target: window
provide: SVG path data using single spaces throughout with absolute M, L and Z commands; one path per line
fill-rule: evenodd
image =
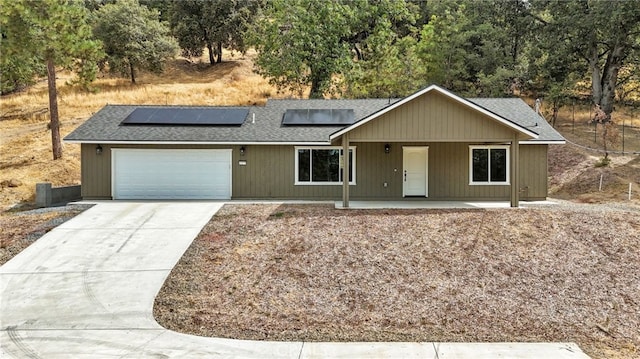
M 341 147 L 308 147 L 304 148 L 300 147 L 295 147 L 296 154 L 295 185 L 337 185 L 342 184 L 341 156 L 343 152 Z M 349 184 L 355 184 L 355 148 L 349 148 L 349 161 L 350 163 L 349 178 Z
M 470 185 L 509 185 L 509 146 L 470 146 Z

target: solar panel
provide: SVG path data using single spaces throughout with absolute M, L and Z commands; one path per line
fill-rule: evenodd
M 314 126 L 321 125 L 330 125 L 335 126 L 350 125 L 355 122 L 354 109 L 287 109 L 283 117 L 282 124 L 285 125 L 310 125 Z
M 183 126 L 196 125 L 209 126 L 213 125 L 220 126 L 238 126 L 242 125 L 249 112 L 249 108 L 182 108 L 160 107 L 144 107 L 133 110 L 122 122 L 122 124 L 129 125 L 172 125 Z

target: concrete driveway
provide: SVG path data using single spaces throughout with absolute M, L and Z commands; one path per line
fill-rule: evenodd
M 494 358 L 498 357 L 521 358 L 589 358 L 573 343 L 496 343 L 492 344 L 440 343 L 335 343 L 261 342 L 199 337 L 175 333 L 157 325 L 152 314 L 154 298 L 171 270 L 203 226 L 223 204 L 210 202 L 157 202 L 145 203 L 123 202 L 104 202 L 97 205 L 53 230 L 0 268 L 0 357 L 19 358 L 323 358 L 331 357 L 357 358 Z

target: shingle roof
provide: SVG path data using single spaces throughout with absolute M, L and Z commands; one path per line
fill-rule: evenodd
M 386 106 L 394 101 L 387 99 L 365 99 L 361 100 L 269 100 L 265 106 L 246 107 L 250 110 L 243 126 L 183 126 L 121 125 L 122 121 L 136 108 L 149 106 L 125 105 L 107 105 L 95 114 L 66 137 L 64 141 L 75 142 L 199 142 L 210 143 L 252 143 L 256 142 L 273 143 L 303 143 L 312 142 L 325 143 L 329 141 L 329 135 L 344 126 L 281 126 L 282 116 L 287 109 L 325 108 L 342 109 L 353 109 L 355 118 L 361 118 Z M 173 106 L 173 108 L 204 108 L 196 107 Z
M 134 109 L 149 106 L 131 105 L 107 105 L 95 114 L 66 137 L 64 141 L 97 143 L 132 142 L 226 143 L 248 144 L 253 143 L 329 143 L 329 136 L 346 126 L 281 126 L 282 117 L 287 109 L 354 109 L 355 119 L 362 119 L 398 101 L 391 99 L 324 100 L 312 99 L 308 100 L 269 100 L 265 106 L 241 107 L 249 110 L 247 117 L 241 126 L 219 126 L 121 125 L 121 123 Z M 478 105 L 504 118 L 519 124 L 539 134 L 539 138 L 532 141 L 564 141 L 562 137 L 527 105 L 521 99 L 468 99 Z M 169 106 L 173 108 L 207 108 L 203 107 Z
M 560 142 L 565 140 L 549 123 L 532 109 L 520 98 L 468 98 L 469 101 L 473 102 L 482 107 L 501 116 L 519 124 L 524 127 L 528 128 L 539 135 L 538 139 L 528 140 L 531 142 Z

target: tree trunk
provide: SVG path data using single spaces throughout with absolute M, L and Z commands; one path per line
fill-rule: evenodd
M 589 66 L 591 73 L 593 100 L 594 104 L 599 106 L 605 114 L 606 118 L 600 120 L 601 123 L 606 124 L 611 120 L 611 113 L 613 112 L 618 73 L 623 63 L 623 55 L 624 49 L 618 40 L 614 46 L 608 54 L 603 66 L 601 70 L 599 64 L 600 60 L 595 43 L 591 46 L 589 57 Z
M 222 42 L 218 42 L 217 45 L 217 63 L 222 63 Z
M 608 148 L 607 144 L 608 138 L 608 127 L 609 127 L 607 123 L 603 124 L 603 132 L 602 136 L 603 140 L 603 149 L 605 154 L 604 157 L 605 159 L 608 158 Z
M 614 108 L 615 94 L 615 90 L 617 85 L 618 73 L 623 64 L 623 49 L 618 40 L 612 50 L 607 57 L 603 71 L 603 77 L 601 82 L 602 92 L 601 107 L 607 116 L 607 123 L 611 118 L 611 114 Z
M 55 66 L 53 57 L 49 57 L 47 60 L 48 88 L 49 98 L 50 123 L 49 126 L 51 131 L 52 145 L 53 159 L 56 160 L 62 157 L 62 150 L 59 127 L 60 127 L 58 112 L 56 78 Z
M 131 82 L 134 84 L 136 83 L 135 76 L 135 70 L 134 66 L 131 62 L 129 63 L 130 71 Z
M 207 47 L 209 55 L 209 61 L 212 66 L 215 62 L 214 52 L 212 43 L 208 41 L 207 42 Z
M 313 76 L 315 77 L 312 77 L 312 81 L 311 88 L 309 96 L 310 99 L 324 99 L 323 95 L 322 86 L 323 81 L 318 77 Z
M 600 71 L 599 65 L 598 64 L 599 60 L 597 47 L 594 39 L 594 42 L 589 50 L 589 69 L 591 73 L 592 91 L 592 97 L 594 105 L 600 105 L 602 96 L 602 90 L 601 81 L 602 77 Z
M 598 52 L 594 43 L 590 50 L 589 65 L 591 73 L 593 98 L 594 103 L 601 111 L 599 115 L 597 110 L 594 121 L 603 124 L 603 147 L 606 159 L 608 156 L 608 124 L 611 123 L 611 115 L 614 109 L 615 93 L 617 82 L 618 73 L 623 64 L 624 58 L 624 47 L 621 43 L 621 39 L 618 39 L 608 54 L 603 66 L 602 70 L 600 70 Z
M 360 61 L 364 60 L 364 57 L 361 51 L 356 44 L 353 45 L 354 50 L 356 53 L 356 57 L 358 61 Z

